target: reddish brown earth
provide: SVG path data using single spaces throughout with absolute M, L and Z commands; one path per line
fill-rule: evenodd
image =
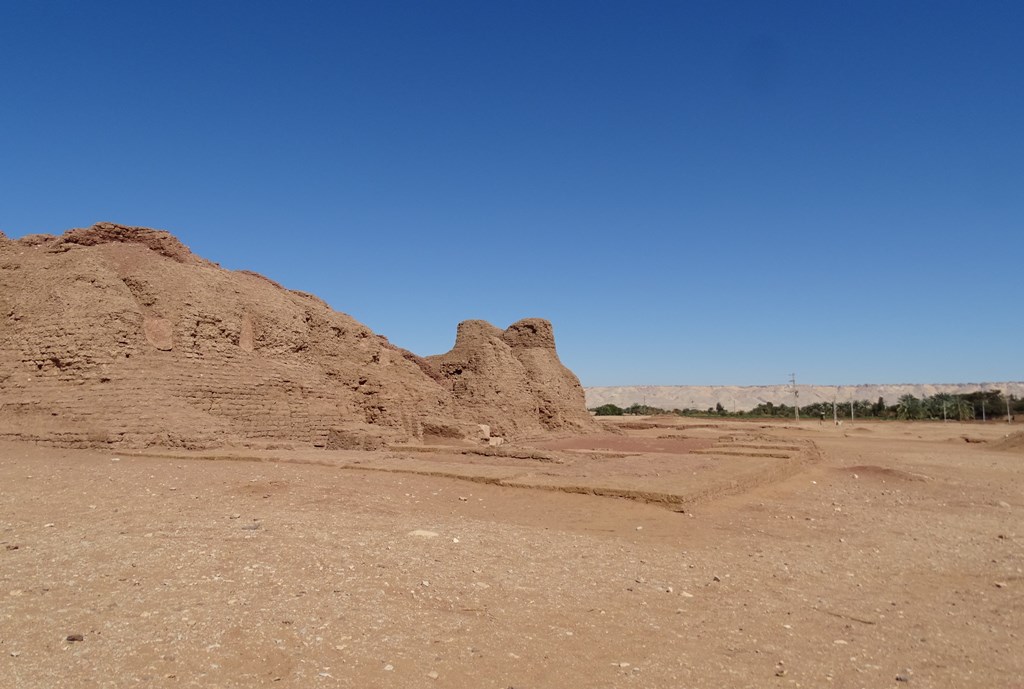
M 550 323 L 541 319 L 520 320 L 503 331 L 484 321 L 476 320 L 459 323 L 455 345 L 449 353 L 425 359 L 450 388 L 458 406 L 467 410 L 472 417 L 484 420 L 497 435 L 507 437 L 521 436 L 538 430 L 538 422 L 542 431 L 572 431 L 595 430 L 594 423 L 585 411 L 582 389 L 577 379 L 558 364 L 553 331 Z
M 217 447 L 221 446 L 371 448 L 390 442 L 428 442 L 435 438 L 486 444 L 490 426 L 502 437 L 595 429 L 577 378 L 558 361 L 550 322 L 527 318 L 502 331 L 478 320 L 461 325 L 457 345 L 448 355 L 426 359 L 396 347 L 344 313 L 335 312 L 314 296 L 289 290 L 254 273 L 228 271 L 197 257 L 168 232 L 104 223 L 86 229 L 0 241 L 0 438 L 35 440 L 68 447 Z
M 1000 449 L 1007 427 L 993 424 L 865 423 L 840 427 L 815 423 L 657 422 L 562 449 L 552 442 L 483 448 L 414 445 L 375 451 L 286 450 L 148 451 L 71 450 L 24 443 L 0 444 L 0 673 L 3 687 L 534 687 L 1018 687 L 1024 674 L 1024 458 L 1018 449 Z M 680 436 L 687 446 L 670 450 L 657 444 L 663 435 Z M 620 443 L 616 452 L 601 448 L 612 436 Z
M 502 330 L 480 321 L 462 323 L 452 352 L 428 358 L 403 350 L 320 301 L 251 273 L 226 271 L 197 257 L 167 232 L 105 224 L 62 234 L 0 241 L 0 689 L 67 687 L 739 687 L 1021 687 L 1024 674 L 1024 443 L 1003 424 L 757 422 L 590 418 L 577 379 L 559 363 L 549 322 L 528 318 Z

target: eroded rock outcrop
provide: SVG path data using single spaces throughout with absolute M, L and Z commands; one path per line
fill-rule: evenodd
M 512 368 L 486 363 L 472 379 L 477 395 L 453 390 L 449 377 L 432 362 L 393 345 L 344 313 L 335 312 L 315 296 L 287 289 L 257 274 L 223 269 L 196 256 L 170 233 L 105 223 L 59 235 L 33 235 L 15 240 L 0 238 L 0 436 L 74 446 L 108 444 L 208 447 L 228 444 L 289 442 L 336 447 L 372 447 L 433 437 L 480 440 L 480 424 L 488 423 L 507 434 L 576 427 L 589 418 L 577 380 L 557 362 L 549 323 L 525 320 L 504 332 L 488 326 L 498 337 L 470 338 L 498 348 L 497 358 Z M 499 378 L 486 384 L 487 370 Z
M 556 352 L 552 326 L 548 321 L 537 318 L 519 320 L 503 331 L 485 321 L 471 320 L 459 324 L 455 346 L 448 353 L 426 358 L 445 381 L 457 403 L 472 416 L 489 425 L 493 434 L 499 436 L 518 436 L 549 431 L 579 431 L 595 429 L 595 423 L 585 408 L 583 390 L 576 376 L 561 364 Z

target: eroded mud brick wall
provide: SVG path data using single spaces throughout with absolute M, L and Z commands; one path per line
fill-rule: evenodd
M 0 237 L 0 436 L 70 445 L 124 444 L 206 447 L 257 439 L 328 445 L 330 438 L 370 437 L 416 441 L 425 429 L 441 429 L 452 438 L 475 438 L 482 423 L 507 436 L 593 427 L 578 380 L 558 361 L 550 324 L 539 319 L 524 320 L 503 331 L 478 320 L 461 324 L 455 348 L 445 356 L 422 358 L 396 347 L 361 324 L 310 295 L 292 291 L 254 273 L 225 270 L 198 257 L 167 232 L 104 223 L 58 236 L 34 235 L 16 241 Z

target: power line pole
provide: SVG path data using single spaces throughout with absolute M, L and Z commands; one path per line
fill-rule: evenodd
M 838 388 L 834 389 L 833 408 L 834 425 L 838 426 L 837 407 L 837 402 Z
M 796 373 L 791 373 L 790 382 L 793 388 L 794 399 L 795 419 L 797 421 L 799 421 L 799 399 L 798 401 L 799 392 L 797 388 L 796 377 Z

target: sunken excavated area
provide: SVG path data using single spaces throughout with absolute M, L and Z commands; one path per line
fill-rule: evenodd
M 557 359 L 550 323 L 537 319 L 522 320 L 504 332 L 476 320 L 462 326 L 456 348 L 444 356 L 425 359 L 394 346 L 346 314 L 334 311 L 316 297 L 287 289 L 262 276 L 244 271 L 229 271 L 196 256 L 168 232 L 104 223 L 58 235 L 31 235 L 15 240 L 0 236 L 0 438 L 33 440 L 68 446 L 124 445 L 207 448 L 229 445 L 274 446 L 278 444 L 373 449 L 392 442 L 423 442 L 439 436 L 449 442 L 487 442 L 489 426 L 507 437 L 592 428 L 578 380 Z M 461 385 L 449 362 L 465 357 L 468 385 Z M 464 338 L 463 331 L 497 332 L 496 336 Z M 481 350 L 501 344 L 497 361 Z

